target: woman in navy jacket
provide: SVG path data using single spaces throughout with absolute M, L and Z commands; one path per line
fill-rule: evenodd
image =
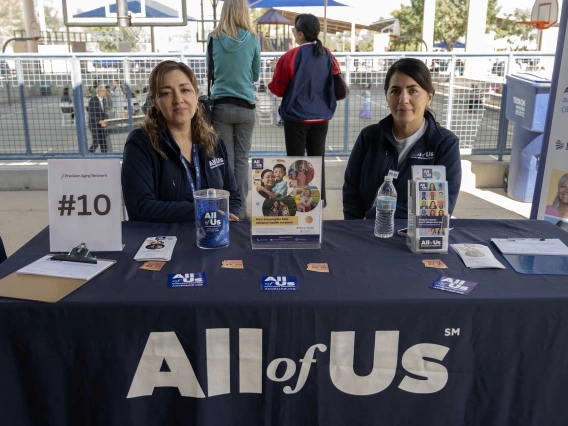
M 376 213 L 373 205 L 377 192 L 389 170 L 399 171 L 399 176 L 394 182 L 397 193 L 397 207 L 395 213 L 395 218 L 407 218 L 408 212 L 407 188 L 413 165 L 444 165 L 446 169 L 446 178 L 448 182 L 449 214 L 452 213 L 458 198 L 461 181 L 461 164 L 458 137 L 450 131 L 438 125 L 429 110 L 434 94 L 434 90 L 429 70 L 422 61 L 412 58 L 404 58 L 394 63 L 387 73 L 384 85 L 388 106 L 392 113 L 376 124 L 364 128 L 359 135 L 351 153 L 345 174 L 345 180 L 343 188 L 343 210 L 345 219 L 374 218 Z
M 182 62 L 163 61 L 151 73 L 148 93 L 152 103 L 141 129 L 135 130 L 128 136 L 124 151 L 122 171 L 122 186 L 124 201 L 130 221 L 169 222 L 191 221 L 195 219 L 193 192 L 202 189 L 214 188 L 229 191 L 230 220 L 237 221 L 241 203 L 233 172 L 229 164 L 225 145 L 208 124 L 198 103 L 198 84 L 194 72 Z

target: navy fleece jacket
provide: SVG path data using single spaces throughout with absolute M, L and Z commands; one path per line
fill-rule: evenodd
M 189 185 L 185 169 L 181 161 L 179 149 L 167 131 L 160 135 L 163 142 L 163 149 L 167 158 L 163 158 L 152 146 L 148 137 L 142 129 L 136 129 L 128 136 L 124 150 L 121 181 L 124 201 L 130 221 L 165 222 L 195 221 L 194 201 L 188 198 L 186 191 Z M 198 152 L 201 169 L 201 189 L 213 188 L 226 190 L 230 192 L 229 208 L 230 212 L 237 215 L 240 210 L 241 201 L 232 169 L 229 164 L 225 144 L 220 138 L 215 149 L 214 158 L 208 158 L 200 145 Z
M 368 126 L 361 131 L 351 153 L 345 174 L 343 190 L 343 210 L 345 219 L 375 218 L 376 214 L 373 204 L 376 194 L 389 170 L 399 170 L 399 176 L 394 182 L 397 193 L 397 206 L 395 214 L 395 218 L 407 218 L 408 194 L 408 180 L 411 180 L 411 166 L 416 165 L 444 165 L 446 169 L 446 178 L 448 182 L 449 213 L 452 213 L 457 201 L 461 184 L 461 164 L 458 137 L 450 131 L 437 125 L 431 113 L 426 111 L 425 115 L 428 125 L 426 133 L 416 142 L 400 165 L 398 159 L 398 152 L 392 130 L 393 126 L 393 118 L 391 114 L 376 124 Z

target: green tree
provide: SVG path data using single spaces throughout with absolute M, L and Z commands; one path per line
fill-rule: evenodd
M 23 10 L 22 9 L 21 0 L 2 0 L 2 6 L 0 9 L 0 42 L 3 44 L 8 39 L 14 36 L 14 31 L 19 30 L 23 30 L 24 28 Z
M 41 30 L 55 32 L 64 31 L 65 29 L 63 20 L 61 16 L 59 16 L 59 12 L 53 7 L 45 4 L 45 12 L 46 28 Z
M 434 37 L 435 41 L 445 41 L 450 52 L 459 38 L 465 36 L 467 31 L 468 5 L 468 0 L 437 0 L 436 5 Z M 423 24 L 424 0 L 411 0 L 411 6 L 401 6 L 401 9 L 392 12 L 393 17 L 399 19 L 401 30 L 401 35 L 421 37 Z M 488 4 L 487 25 L 487 31 L 494 25 L 499 8 L 497 8 L 497 0 L 489 0 Z M 396 47 L 409 43 L 406 39 L 400 39 L 393 42 Z
M 525 41 L 532 41 L 536 40 L 538 32 L 534 27 L 530 25 L 518 24 L 517 22 L 529 21 L 531 16 L 531 9 L 520 9 L 516 8 L 513 14 L 508 14 L 503 20 L 496 22 L 494 28 L 495 34 L 495 39 L 505 38 L 510 45 L 515 44 L 518 40 Z M 526 46 L 520 49 L 526 50 Z
M 117 42 L 129 42 L 132 51 L 137 51 L 137 47 L 143 37 L 144 27 L 95 27 L 88 30 L 93 35 L 93 39 L 98 42 L 101 52 L 118 52 L 118 47 Z

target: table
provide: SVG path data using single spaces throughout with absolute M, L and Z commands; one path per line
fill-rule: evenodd
M 117 264 L 58 303 L 50 304 L 0 299 L 0 425 L 318 425 L 568 425 L 568 407 L 564 395 L 568 373 L 568 277 L 516 274 L 493 246 L 492 251 L 508 268 L 504 270 L 468 270 L 453 251 L 443 255 L 413 255 L 399 236 L 384 241 L 373 237 L 373 221 L 324 221 L 322 250 L 250 250 L 250 224 L 231 223 L 231 245 L 224 250 L 198 250 L 192 224 L 123 223 L 124 252 L 98 255 L 119 260 Z M 453 220 L 450 242 L 488 244 L 491 237 L 555 237 L 568 243 L 568 234 L 544 221 L 478 220 Z M 179 238 L 172 259 L 160 272 L 143 271 L 132 258 L 146 236 L 175 235 Z M 0 266 L 0 278 L 48 253 L 49 239 L 46 228 Z M 441 274 L 480 283 L 467 297 L 427 288 Z M 288 292 L 259 291 L 261 275 L 297 275 L 301 290 Z M 167 288 L 167 275 L 177 273 L 206 272 L 207 285 L 202 288 Z M 330 274 L 305 271 L 309 262 L 329 262 Z M 422 259 L 442 259 L 449 269 L 441 270 L 423 268 Z M 243 259 L 245 270 L 220 269 L 222 260 Z M 397 220 L 397 230 L 406 224 Z

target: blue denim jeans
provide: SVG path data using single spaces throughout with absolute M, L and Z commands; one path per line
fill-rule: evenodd
M 230 104 L 221 104 L 213 106 L 213 126 L 226 145 L 229 162 L 234 171 L 237 186 L 241 197 L 242 205 L 239 217 L 244 218 L 246 214 L 250 175 L 248 159 L 252 141 L 252 136 L 255 123 L 255 110 L 242 107 Z

